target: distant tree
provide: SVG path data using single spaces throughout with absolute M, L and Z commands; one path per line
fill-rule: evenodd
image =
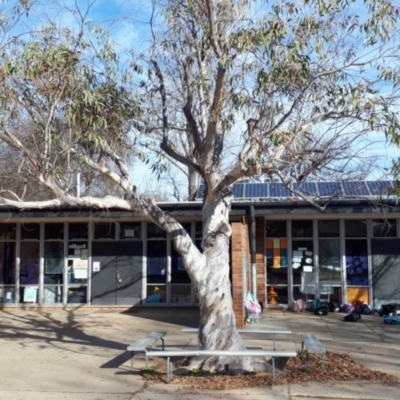
M 68 31 L 58 33 L 51 28 L 44 29 L 27 40 L 9 44 L 0 63 L 1 141 L 22 154 L 39 181 L 54 193 L 53 198 L 40 202 L 21 202 L 3 198 L 3 203 L 24 207 L 46 207 L 68 204 L 102 208 L 117 207 L 134 212 L 139 211 L 169 234 L 196 288 L 200 310 L 200 341 L 203 349 L 242 349 L 244 345 L 236 329 L 229 277 L 229 241 L 231 234 L 229 215 L 232 200 L 231 185 L 241 179 L 262 174 L 279 179 L 299 197 L 313 203 L 314 198 L 299 187 L 316 174 L 346 179 L 365 173 L 361 146 L 371 132 L 392 133 L 398 128 L 398 10 L 389 0 L 366 1 L 363 16 L 356 15 L 352 1 L 315 1 L 268 3 L 246 0 L 186 0 L 178 2 L 166 0 L 156 8 L 152 18 L 153 47 L 144 55 L 144 61 L 132 64 L 133 82 L 121 74 L 113 47 L 101 30 L 81 31 L 77 37 Z M 167 156 L 199 174 L 207 187 L 203 203 L 203 230 L 202 251 L 198 250 L 188 234 L 179 223 L 159 208 L 154 200 L 139 195 L 133 183 L 137 180 L 134 171 L 130 174 L 125 158 L 131 147 L 131 131 L 142 130 L 143 112 L 161 123 L 161 148 Z M 102 174 L 119 186 L 123 197 L 118 195 L 77 197 L 60 171 L 82 165 Z M 253 370 L 252 359 L 216 357 L 205 360 L 193 360 L 192 364 L 215 370 Z M 31 147 L 22 140 L 14 122 L 27 118 L 35 128 Z M 177 142 L 177 136 L 190 145 L 190 156 L 181 150 Z M 93 47 L 87 35 L 93 35 L 99 42 Z M 233 141 L 233 147 L 227 148 L 227 140 Z M 153 21 L 163 21 L 160 28 Z

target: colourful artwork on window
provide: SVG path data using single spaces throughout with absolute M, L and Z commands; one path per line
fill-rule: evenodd
M 267 268 L 273 268 L 277 269 L 282 268 L 286 268 L 288 264 L 287 249 L 287 239 L 266 239 L 266 248 Z

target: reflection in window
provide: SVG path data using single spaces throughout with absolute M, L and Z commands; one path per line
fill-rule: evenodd
M 274 238 L 272 237 L 279 238 L 283 238 L 287 236 L 287 226 L 286 221 L 267 221 L 266 224 L 266 237 L 269 238 Z
M 318 236 L 321 237 L 339 237 L 340 235 L 340 229 L 339 220 L 319 220 L 318 223 Z
M 148 239 L 155 238 L 166 238 L 167 235 L 166 232 L 156 225 L 157 224 L 152 223 L 148 223 L 147 226 L 147 237 Z
M 20 285 L 39 284 L 39 269 L 40 265 L 39 258 L 39 250 L 40 246 L 38 242 L 21 242 L 21 246 L 20 253 L 21 253 L 20 260 Z
M 94 226 L 94 239 L 115 239 L 115 224 L 113 223 L 109 223 L 105 222 L 107 223 L 96 223 Z
M 0 284 L 4 284 L 13 285 L 15 284 L 15 242 L 0 242 Z
M 267 281 L 268 285 L 283 284 L 288 284 L 287 269 L 288 264 L 287 245 L 287 239 L 278 239 L 266 239 L 266 259 L 267 277 Z
M 45 240 L 63 240 L 64 238 L 64 224 L 62 223 L 46 223 L 45 226 L 45 230 L 44 237 L 45 235 Z
M 69 240 L 80 240 L 78 239 L 87 240 L 88 238 L 88 223 L 69 223 L 68 230 L 68 236 Z
M 64 246 L 63 242 L 46 242 L 44 248 L 44 284 L 63 284 L 64 257 Z
M 86 284 L 88 279 L 88 242 L 78 241 L 74 242 L 70 241 L 68 244 L 68 262 L 67 277 L 69 285 L 74 284 Z
M 2 223 L 0 225 L 0 239 L 3 240 L 15 240 L 16 238 L 16 224 L 12 224 Z
M 389 219 L 387 220 L 373 220 L 373 237 L 396 237 L 397 235 L 396 220 L 394 219 Z
M 167 245 L 166 241 L 162 240 L 156 240 L 152 241 L 147 241 L 147 283 L 166 283 L 167 263 Z
M 313 240 L 293 240 L 292 245 L 292 268 L 293 284 L 301 284 L 304 286 L 309 281 L 308 277 L 312 275 L 312 282 L 315 273 L 314 268 L 314 257 Z
M 184 264 L 182 259 L 175 249 L 172 246 L 171 253 L 171 282 L 174 283 L 191 283 L 190 277 L 186 271 Z
M 365 220 L 346 220 L 345 223 L 345 236 L 348 237 L 367 237 L 367 221 Z
M 340 239 L 332 239 L 324 240 L 319 240 L 319 279 L 321 284 L 336 285 L 341 285 L 341 271 L 340 248 Z
M 352 240 L 346 240 L 346 260 L 347 282 L 348 285 L 361 286 L 369 284 L 368 273 L 367 240 L 359 240 L 356 239 Z
M 301 238 L 308 237 L 313 237 L 313 222 L 311 221 L 292 221 L 292 236 Z
M 33 223 L 25 224 L 24 224 L 25 223 L 21 224 L 21 240 L 40 240 L 40 224 Z

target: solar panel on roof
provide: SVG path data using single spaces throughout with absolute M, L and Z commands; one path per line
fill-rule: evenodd
M 232 187 L 232 193 L 235 198 L 241 198 L 243 197 L 244 189 L 245 184 L 234 184 Z
M 370 196 L 370 192 L 367 185 L 366 186 L 366 182 L 362 181 L 355 181 L 351 182 L 342 182 L 343 191 L 345 196 Z
M 297 183 L 294 183 L 293 185 L 294 189 L 299 191 L 305 195 L 310 196 L 318 196 L 318 192 L 317 185 L 315 182 L 306 182 L 301 184 Z
M 248 198 L 259 197 L 268 197 L 268 184 L 266 183 L 247 183 L 245 189 L 245 193 L 244 197 Z
M 277 198 L 291 197 L 293 196 L 292 192 L 287 189 L 282 183 L 270 183 L 269 186 L 269 193 L 270 197 L 279 197 Z
M 340 183 L 338 182 L 318 182 L 317 185 L 319 196 L 324 197 L 341 196 L 343 195 L 343 191 Z
M 387 195 L 389 190 L 393 189 L 393 185 L 391 181 L 369 181 L 365 183 L 367 184 L 369 189 L 372 196 L 376 196 Z

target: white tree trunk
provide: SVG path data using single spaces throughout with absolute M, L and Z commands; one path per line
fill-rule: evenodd
M 230 276 L 229 278 L 230 267 L 229 244 L 231 233 L 231 228 L 229 222 L 229 216 L 231 197 L 222 198 L 220 193 L 214 197 L 207 196 L 203 208 L 203 249 L 205 257 L 204 271 L 200 274 L 199 279 L 194 281 L 197 289 L 200 311 L 199 336 L 202 349 L 213 350 L 234 350 L 245 349 L 243 342 L 237 331 L 232 298 Z M 228 370 L 233 373 L 253 370 L 251 358 L 217 357 L 213 357 L 205 360 L 193 360 L 192 365 L 196 364 L 207 370 L 216 371 Z

